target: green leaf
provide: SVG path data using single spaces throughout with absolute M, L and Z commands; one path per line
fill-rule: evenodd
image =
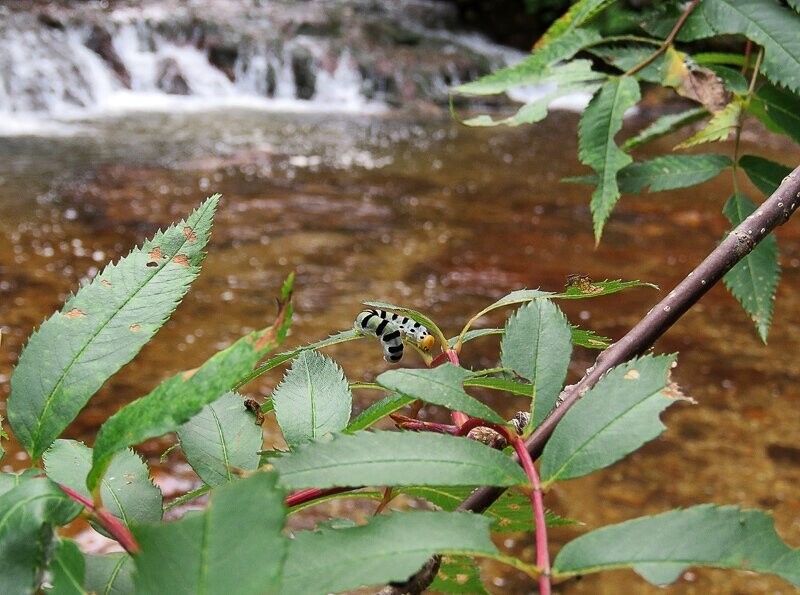
M 572 326 L 571 333 L 571 341 L 574 346 L 579 346 L 592 349 L 604 349 L 611 345 L 611 339 L 607 337 L 601 336 L 590 330 L 580 329 L 575 326 Z
M 143 551 L 134 557 L 136 568 L 135 577 L 137 592 L 193 595 L 199 593 L 278 593 L 281 570 L 288 542 L 282 535 L 285 516 L 282 492 L 277 488 L 275 474 L 260 472 L 214 490 L 209 505 L 205 510 L 174 522 L 139 526 L 134 528 L 134 534 Z
M 726 155 L 712 154 L 695 154 L 693 155 L 666 155 L 642 162 L 632 163 L 621 170 L 618 174 L 618 182 L 622 193 L 640 193 L 646 186 L 650 187 L 648 192 L 654 192 L 688 187 L 702 183 L 715 177 L 733 164 Z
M 685 7 L 679 3 L 669 2 L 660 2 L 652 4 L 653 9 L 649 11 L 641 21 L 641 26 L 652 35 L 659 38 L 666 38 L 681 17 Z M 702 10 L 694 10 L 685 21 L 678 32 L 677 40 L 684 42 L 693 41 L 715 36 L 715 32 Z
M 95 440 L 92 469 L 87 479 L 87 485 L 93 490 L 108 462 L 115 452 L 143 441 L 176 430 L 210 403 L 232 389 L 243 376 L 249 373 L 264 354 L 274 348 L 276 339 L 274 326 L 268 329 L 253 332 L 240 339 L 230 347 L 216 354 L 195 370 L 180 373 L 165 381 L 147 395 L 129 404 L 109 418 L 101 427 Z
M 203 481 L 212 488 L 238 479 L 237 470 L 255 470 L 258 466 L 260 458 L 258 454 L 263 444 L 262 428 L 254 422 L 254 417 L 245 409 L 242 396 L 232 392 L 227 392 L 217 400 L 207 405 L 187 422 L 177 429 L 182 449 L 188 462 Z
M 315 350 L 332 345 L 336 344 L 364 338 L 364 336 L 353 329 L 340 332 L 325 339 L 305 346 L 299 347 L 291 351 L 282 353 L 266 361 L 241 380 L 235 388 L 237 389 L 262 374 L 294 358 L 303 352 L 310 350 Z
M 641 45 L 609 46 L 595 46 L 587 51 L 593 55 L 599 58 L 623 72 L 630 70 L 646 60 L 654 53 L 655 49 L 652 45 Z M 635 76 L 641 80 L 652 83 L 661 83 L 663 78 L 663 63 L 665 58 L 660 58 L 636 73 Z
M 531 398 L 533 397 L 534 387 L 532 384 L 522 383 L 504 378 L 490 377 L 474 377 L 465 379 L 464 385 L 491 389 L 492 390 L 502 391 Z
M 492 530 L 500 533 L 523 532 L 531 532 L 535 531 L 532 513 L 532 506 L 528 496 L 516 490 L 507 490 L 483 513 L 493 519 Z M 562 517 L 550 511 L 545 511 L 545 523 L 547 527 L 560 526 L 568 526 L 578 524 L 574 521 Z
M 454 511 L 461 503 L 465 499 L 474 491 L 474 487 L 452 486 L 414 486 L 408 487 L 398 488 L 398 492 L 418 498 L 422 498 L 434 505 L 446 511 L 450 512 Z
M 563 385 L 572 353 L 571 328 L 565 316 L 550 300 L 537 300 L 524 305 L 509 318 L 501 345 L 501 363 L 503 367 L 511 369 L 533 384 L 533 399 L 531 405 L 531 427 L 537 427 L 554 406 Z
M 350 422 L 344 430 L 345 433 L 354 433 L 369 427 L 379 420 L 415 401 L 414 397 L 410 397 L 400 394 L 392 393 L 387 395 L 379 401 L 371 405 Z
M 273 393 L 272 398 L 277 420 L 286 441 L 293 448 L 304 442 L 341 430 L 347 425 L 352 407 L 352 395 L 342 369 L 333 361 L 314 351 L 307 351 L 300 354 Z
M 163 324 L 179 303 L 198 274 L 219 196 L 215 195 L 204 202 L 188 219 L 161 232 L 115 264 L 108 265 L 94 280 L 68 299 L 61 311 L 48 318 L 31 337 L 11 378 L 11 393 L 8 399 L 8 416 L 15 435 L 35 461 L 73 420 L 91 397 L 107 379 L 133 358 Z
M 394 432 L 360 432 L 354 435 L 336 435 L 328 439 L 299 446 L 295 452 L 272 459 L 272 463 L 281 475 L 281 482 L 289 488 L 296 489 L 312 487 L 322 488 L 337 486 L 380 485 L 482 485 L 507 486 L 527 483 L 527 479 L 520 467 L 500 452 L 470 439 L 430 433 Z
M 739 165 L 746 173 L 751 182 L 763 193 L 768 196 L 774 193 L 780 185 L 785 177 L 792 171 L 792 168 L 761 157 L 750 155 L 744 155 L 739 160 Z
M 560 578 L 619 568 L 632 568 L 650 583 L 660 585 L 672 583 L 690 566 L 705 566 L 753 571 L 777 575 L 796 586 L 800 586 L 800 549 L 791 549 L 781 541 L 775 531 L 772 518 L 763 512 L 754 510 L 743 510 L 733 506 L 720 507 L 707 504 L 681 510 L 675 510 L 654 516 L 640 518 L 596 530 L 567 543 L 560 551 L 554 562 L 554 574 Z
M 709 66 L 718 65 L 727 65 L 742 68 L 747 62 L 745 58 L 741 53 L 719 52 L 701 52 L 692 54 L 692 59 L 699 65 Z
M 569 59 L 582 48 L 600 39 L 600 35 L 596 31 L 582 30 L 575 30 L 557 40 L 552 43 L 535 50 L 532 54 L 517 64 L 500 69 L 475 81 L 458 86 L 452 90 L 458 93 L 472 95 L 485 95 L 501 93 L 510 89 L 522 86 L 541 83 L 547 80 L 554 82 L 560 82 L 557 74 L 558 68 L 553 69 L 547 68 L 557 62 Z M 591 67 L 591 63 L 585 60 L 575 60 L 569 63 L 583 63 L 579 68 Z M 603 76 L 598 73 L 594 73 L 595 77 Z M 570 72 L 562 69 L 562 74 Z
M 796 142 L 800 144 L 800 98 L 797 94 L 766 84 L 760 87 L 751 101 L 748 110 L 759 115 L 759 110 L 763 110 L 770 120 L 779 126 L 782 131 Z
M 669 114 L 661 116 L 635 136 L 627 140 L 622 146 L 623 150 L 628 151 L 647 143 L 658 139 L 673 133 L 680 129 L 705 117 L 708 113 L 707 109 L 703 107 L 698 107 L 675 114 Z
M 636 287 L 647 287 L 659 289 L 657 285 L 650 283 L 636 280 L 632 281 L 623 281 L 619 280 L 590 281 L 590 286 L 587 291 L 578 286 L 568 287 L 564 292 L 552 295 L 552 299 L 576 299 L 591 298 L 609 295 L 628 289 Z
M 137 454 L 127 448 L 115 455 L 101 481 L 101 494 L 104 505 L 109 512 L 129 527 L 131 523 L 152 522 L 160 520 L 162 516 L 162 492 L 150 480 L 148 467 Z M 49 478 L 72 489 L 90 499 L 92 495 L 86 486 L 86 478 L 91 467 L 92 449 L 77 441 L 58 439 L 44 455 L 45 470 Z
M 780 275 L 777 241 L 774 234 L 769 234 L 748 254 L 738 262 L 723 278 L 724 284 L 741 305 L 754 322 L 761 340 L 766 343 L 773 312 L 773 302 Z M 736 193 L 724 204 L 723 213 L 735 228 L 757 208 L 744 194 Z
M 718 34 L 742 34 L 765 49 L 761 70 L 772 82 L 782 85 L 795 92 L 800 92 L 800 15 L 776 2 L 765 2 L 761 0 L 705 0 L 700 7 L 705 17 Z
M 36 593 L 38 573 L 44 563 L 45 551 L 49 546 L 54 534 L 48 525 L 65 523 L 76 516 L 81 507 L 69 499 L 64 492 L 51 481 L 45 478 L 27 479 L 22 480 L 19 485 L 0 496 L 0 573 L 4 593 Z
M 86 595 L 84 588 L 85 563 L 82 553 L 74 541 L 67 539 L 61 539 L 58 543 L 54 558 L 50 565 L 52 588 L 44 592 L 55 595 Z
M 617 172 L 625 166 L 632 162 L 632 158 L 621 150 L 614 142 L 614 138 L 621 128 L 625 111 L 636 104 L 641 97 L 638 84 L 635 79 L 628 77 L 609 79 L 592 99 L 581 117 L 579 125 L 579 157 L 581 162 L 594 170 L 598 177 L 598 185 L 592 196 L 591 205 L 596 242 L 601 238 L 603 226 L 620 195 L 617 181 Z
M 498 554 L 488 535 L 489 519 L 480 515 L 465 513 L 427 512 L 409 512 L 373 517 L 367 525 L 342 529 L 325 529 L 314 532 L 298 532 L 290 543 L 284 571 L 282 592 L 309 595 L 337 592 L 390 581 L 404 581 L 420 567 L 433 553 L 475 553 L 491 556 Z
M 674 361 L 672 356 L 647 356 L 618 365 L 610 371 L 572 407 L 555 429 L 543 452 L 540 471 L 543 483 L 579 477 L 610 465 L 659 435 L 665 428 L 658 417 L 662 410 L 682 398 L 676 391 L 668 389 L 668 373 Z
M 482 583 L 480 573 L 480 568 L 472 558 L 465 556 L 450 555 L 442 557 L 439 570 L 434 580 L 428 587 L 429 591 L 445 593 L 469 593 L 475 595 L 489 595 Z
M 85 573 L 85 589 L 91 593 L 107 595 L 128 595 L 134 592 L 134 583 L 133 579 L 134 565 L 131 557 L 123 553 L 114 553 L 106 555 L 85 555 L 86 568 Z
M 378 384 L 390 390 L 456 411 L 460 411 L 470 416 L 479 418 L 495 423 L 503 424 L 506 422 L 495 412 L 463 391 L 464 380 L 471 376 L 472 372 L 448 362 L 434 368 L 424 369 L 408 369 L 390 370 L 380 374 L 376 380 Z
M 675 149 L 682 149 L 709 142 L 721 141 L 727 139 L 730 133 L 737 127 L 742 109 L 742 102 L 739 100 L 735 100 L 730 103 L 722 110 L 716 113 L 700 131 L 688 139 L 675 146 Z
M 417 311 L 412 309 L 394 305 L 386 302 L 375 301 L 369 302 L 366 301 L 361 303 L 370 307 L 393 311 L 403 315 L 423 325 L 436 337 L 438 342 L 442 345 L 446 344 L 446 340 L 442 332 L 436 324 L 427 316 Z
M 545 46 L 554 42 L 567 34 L 577 31 L 579 27 L 587 23 L 614 2 L 611 0 L 579 0 L 572 5 L 567 12 L 553 23 L 537 43 L 537 46 Z

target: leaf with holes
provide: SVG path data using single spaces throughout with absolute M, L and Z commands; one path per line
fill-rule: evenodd
M 280 576 L 288 541 L 282 534 L 285 517 L 282 492 L 277 488 L 275 474 L 259 472 L 241 480 L 216 488 L 206 509 L 200 512 L 169 523 L 137 525 L 134 529 L 134 535 L 142 549 L 134 558 L 136 569 L 135 579 L 137 592 L 181 594 L 240 592 L 245 593 L 275 593 L 279 591 Z
M 376 382 L 389 390 L 447 408 L 453 411 L 460 411 L 470 416 L 480 418 L 494 423 L 505 424 L 504 420 L 493 410 L 469 395 L 463 389 L 464 381 L 472 375 L 470 371 L 447 362 L 434 368 L 426 369 L 410 369 L 388 370 L 377 377 Z
M 255 423 L 254 416 L 245 409 L 242 396 L 233 392 L 229 392 L 205 407 L 177 430 L 181 446 L 188 462 L 199 476 L 208 486 L 215 487 L 230 482 L 238 478 L 237 470 L 253 471 L 258 467 L 263 440 L 262 428 Z
M 531 382 L 533 386 L 533 399 L 531 403 L 531 427 L 537 427 L 554 406 L 563 385 L 572 353 L 571 334 L 571 327 L 560 309 L 549 300 L 537 300 L 521 307 L 508 319 L 501 345 L 501 364 Z
M 617 146 L 614 139 L 622 126 L 623 116 L 626 110 L 634 106 L 641 98 L 638 82 L 630 77 L 609 79 L 592 99 L 581 117 L 579 125 L 579 157 L 581 162 L 596 171 L 598 182 L 597 187 L 593 193 L 590 206 L 593 216 L 595 240 L 599 242 L 604 225 L 620 195 L 617 179 L 617 172 L 632 162 L 632 158 Z
M 777 575 L 795 586 L 800 586 L 800 549 L 792 549 L 782 542 L 775 531 L 772 518 L 764 512 L 753 510 L 743 510 L 733 506 L 718 507 L 714 505 L 706 504 L 682 510 L 675 510 L 654 516 L 644 517 L 597 529 L 566 544 L 560 551 L 553 564 L 554 576 L 561 578 L 614 569 L 631 568 L 653 585 L 666 585 L 676 581 L 689 566 L 702 566 L 743 570 Z
M 289 488 L 298 489 L 314 487 L 323 488 L 336 486 L 383 485 L 480 485 L 509 486 L 527 483 L 527 478 L 519 466 L 502 453 L 470 439 L 430 433 L 396 432 L 360 432 L 353 435 L 339 435 L 299 446 L 295 451 L 269 460 L 281 475 L 281 482 Z
M 740 260 L 723 278 L 725 285 L 751 318 L 762 341 L 766 343 L 768 333 L 772 318 L 774 297 L 780 276 L 777 241 L 774 234 L 769 234 L 749 253 Z M 727 202 L 723 208 L 723 212 L 734 228 L 756 210 L 756 206 L 743 194 L 736 193 Z
M 610 465 L 637 449 L 643 444 L 659 435 L 665 428 L 659 418 L 660 413 L 678 400 L 687 400 L 680 393 L 669 385 L 668 374 L 675 358 L 671 356 L 647 356 L 618 365 L 610 371 L 572 407 L 555 429 L 543 452 L 540 471 L 543 483 L 550 484 L 556 481 L 582 476 Z
M 434 553 L 477 554 L 495 557 L 498 553 L 489 536 L 489 519 L 480 515 L 465 513 L 431 512 L 404 512 L 373 517 L 368 524 L 350 528 L 298 532 L 290 543 L 284 571 L 282 592 L 307 594 L 337 592 L 392 581 L 405 581 Z
M 48 318 L 29 339 L 11 379 L 11 393 L 8 399 L 8 418 L 16 437 L 34 459 L 38 458 L 73 420 L 91 397 L 107 379 L 134 357 L 164 323 L 179 303 L 198 274 L 219 196 L 215 195 L 207 200 L 184 221 L 161 232 L 115 264 L 109 264 L 94 280 L 68 299 L 61 311 Z
M 342 370 L 334 361 L 314 351 L 305 351 L 296 358 L 292 366 L 271 395 L 277 420 L 286 441 L 292 448 L 304 442 L 341 430 L 347 425 L 352 407 L 352 395 Z
M 129 449 L 116 453 L 101 481 L 101 495 L 103 503 L 108 511 L 128 526 L 133 522 L 154 522 L 160 520 L 162 515 L 162 494 L 159 488 L 154 485 L 149 476 L 149 469 L 139 456 Z M 77 441 L 58 439 L 43 456 L 47 476 L 54 481 L 72 489 L 91 500 L 91 494 L 86 485 L 86 478 L 91 467 L 92 457 L 92 449 Z

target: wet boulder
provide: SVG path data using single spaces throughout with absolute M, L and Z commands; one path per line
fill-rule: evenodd
M 159 63 L 158 68 L 157 87 L 168 94 L 175 95 L 189 95 L 191 91 L 190 87 L 177 62 L 172 58 L 163 58 Z
M 291 50 L 291 67 L 294 78 L 296 90 L 296 97 L 299 99 L 310 99 L 314 96 L 316 88 L 316 68 L 313 54 L 308 48 L 301 46 L 297 46 Z

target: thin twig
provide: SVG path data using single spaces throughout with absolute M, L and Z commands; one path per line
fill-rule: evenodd
M 556 426 L 568 411 L 608 370 L 645 352 L 737 263 L 754 249 L 757 244 L 773 230 L 788 221 L 800 205 L 800 165 L 783 180 L 778 189 L 753 213 L 738 226 L 672 291 L 623 337 L 600 354 L 595 363 L 578 383 L 566 387 L 559 396 L 558 405 L 524 443 L 533 460 L 538 458 Z M 505 488 L 483 487 L 477 489 L 457 507 L 458 511 L 483 512 L 503 494 Z M 432 571 L 430 561 L 404 584 L 405 590 L 381 591 L 387 593 L 418 595 L 432 582 L 438 569 Z
M 631 76 L 640 71 L 649 65 L 665 52 L 674 41 L 681 28 L 689 16 L 699 3 L 700 0 L 692 0 L 676 23 L 674 27 L 658 49 L 651 55 L 641 63 L 628 70 L 623 76 Z

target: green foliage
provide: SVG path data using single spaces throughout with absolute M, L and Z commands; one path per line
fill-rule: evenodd
M 478 595 L 489 595 L 481 582 L 480 569 L 472 559 L 466 556 L 449 555 L 442 558 L 438 573 L 433 583 L 429 587 L 430 591 L 445 593 L 468 593 Z
M 62 539 L 58 541 L 54 558 L 50 566 L 52 573 L 52 588 L 49 592 L 60 595 L 76 594 L 81 595 L 86 594 L 83 588 L 85 571 L 85 564 L 83 556 L 78 546 L 74 541 L 67 539 Z
M 704 0 L 700 7 L 704 16 L 717 34 L 742 34 L 755 43 L 764 48 L 763 73 L 773 82 L 796 92 L 800 92 L 800 37 L 797 33 L 800 29 L 800 15 L 774 2 L 759 0 Z
M 742 111 L 742 102 L 738 101 L 733 101 L 726 106 L 723 110 L 715 114 L 703 128 L 693 136 L 677 145 L 675 149 L 682 148 L 686 148 L 709 142 L 713 142 L 726 140 L 731 133 L 735 130 L 739 123 L 739 119 Z
M 401 409 L 415 400 L 415 398 L 400 394 L 392 393 L 387 395 L 379 401 L 371 405 L 350 422 L 344 430 L 347 433 L 354 433 L 369 427 L 379 420 Z
M 671 134 L 682 128 L 699 120 L 709 113 L 704 107 L 698 107 L 675 114 L 667 114 L 659 117 L 651 124 L 634 136 L 623 143 L 622 149 L 628 151 L 650 142 Z
M 208 485 L 214 487 L 236 480 L 238 470 L 251 471 L 258 467 L 260 459 L 258 452 L 262 446 L 263 441 L 262 428 L 255 423 L 253 415 L 247 412 L 244 406 L 242 397 L 235 392 L 227 392 L 214 402 L 208 404 L 197 414 L 177 429 L 180 444 L 188 462 L 203 481 Z
M 666 155 L 642 162 L 634 163 L 622 169 L 617 176 L 621 193 L 639 193 L 649 185 L 649 192 L 654 192 L 693 186 L 712 179 L 733 164 L 727 156 L 716 154 L 698 154 L 694 155 Z
M 549 300 L 536 300 L 523 306 L 508 320 L 501 346 L 501 362 L 504 367 L 514 371 L 518 375 L 530 381 L 533 386 L 533 399 L 531 405 L 531 423 L 533 427 L 537 426 L 553 408 L 563 385 L 572 353 L 571 336 L 571 328 L 563 313 Z
M 676 510 L 650 517 L 645 517 L 598 529 L 574 540 L 562 548 L 555 560 L 553 567 L 555 576 L 571 576 L 618 568 L 632 568 L 650 583 L 660 585 L 672 583 L 690 566 L 707 566 L 763 572 L 777 575 L 796 586 L 800 586 L 800 549 L 791 549 L 781 542 L 774 530 L 772 519 L 761 511 L 744 510 L 731 506 L 700 505 L 684 510 Z
M 217 488 L 204 512 L 190 515 L 171 523 L 138 525 L 134 529 L 134 534 L 143 551 L 134 557 L 137 592 L 182 594 L 237 592 L 242 593 L 278 593 L 281 579 L 281 571 L 288 541 L 282 534 L 285 512 L 282 502 L 283 494 L 276 484 L 275 474 L 257 473 L 249 477 Z
M 674 361 L 670 356 L 647 356 L 616 367 L 609 372 L 573 406 L 554 432 L 543 453 L 541 463 L 541 477 L 545 484 L 560 480 L 579 477 L 610 465 L 659 435 L 666 428 L 659 419 L 660 412 L 681 398 L 680 394 L 668 388 L 668 372 Z
M 273 393 L 272 398 L 277 420 L 286 441 L 292 448 L 327 434 L 343 430 L 348 422 L 352 406 L 352 395 L 342 370 L 336 363 L 314 351 L 305 351 L 299 355 L 288 372 Z
M 582 163 L 590 167 L 596 172 L 598 183 L 591 200 L 595 237 L 599 242 L 604 225 L 620 195 L 616 174 L 624 167 L 632 162 L 632 158 L 617 146 L 614 139 L 621 128 L 624 112 L 640 100 L 639 84 L 631 77 L 609 79 L 592 99 L 581 118 L 579 126 L 579 157 Z
M 471 376 L 470 372 L 448 362 L 435 368 L 429 369 L 403 369 L 387 371 L 378 376 L 377 383 L 389 390 L 430 403 L 438 405 L 495 423 L 504 424 L 504 420 L 491 409 L 464 392 L 463 387 L 464 381 Z
M 527 483 L 526 476 L 518 466 L 500 452 L 473 440 L 431 433 L 393 432 L 362 432 L 352 435 L 335 435 L 328 439 L 301 445 L 292 453 L 272 459 L 273 466 L 279 471 L 282 483 L 289 488 L 373 485 L 482 485 L 509 486 Z
M 102 499 L 108 511 L 129 527 L 132 523 L 155 522 L 162 518 L 162 495 L 160 489 L 153 484 L 149 477 L 149 469 L 139 456 L 129 449 L 125 449 L 114 456 L 106 472 L 100 482 Z M 91 467 L 92 457 L 92 449 L 77 441 L 58 439 L 43 456 L 47 477 L 91 499 L 91 495 L 86 486 L 86 478 Z
M 784 178 L 791 172 L 791 168 L 761 157 L 749 155 L 743 155 L 739 161 L 739 166 L 744 170 L 751 181 L 759 190 L 767 196 L 771 195 L 778 187 Z
M 341 591 L 391 581 L 402 581 L 412 574 L 434 553 L 465 553 L 492 556 L 498 552 L 488 536 L 489 519 L 483 516 L 465 513 L 425 512 L 409 512 L 375 517 L 366 525 L 341 529 L 323 529 L 318 531 L 297 533 L 290 543 L 284 573 L 282 593 L 322 594 Z
M 97 277 L 68 300 L 60 311 L 46 320 L 30 338 L 12 377 L 8 406 L 9 421 L 16 437 L 34 459 L 38 459 L 60 433 L 64 430 L 103 383 L 133 357 L 164 323 L 180 301 L 198 274 L 219 196 L 215 195 L 207 200 L 184 221 L 161 232 L 115 264 L 108 265 Z
M 131 557 L 123 553 L 115 553 L 106 555 L 85 555 L 85 588 L 87 592 L 109 595 L 123 595 L 134 592 L 134 583 L 133 579 L 134 565 Z
M 768 333 L 772 318 L 774 296 L 780 276 L 777 242 L 774 235 L 770 234 L 766 237 L 748 254 L 738 262 L 723 278 L 725 285 L 739 302 L 753 321 L 761 339 L 766 343 Z M 722 210 L 734 228 L 756 210 L 756 206 L 743 194 L 735 193 L 728 201 Z
M 195 370 L 180 373 L 165 381 L 149 394 L 129 404 L 108 419 L 99 430 L 95 443 L 92 469 L 87 479 L 87 484 L 92 490 L 113 454 L 124 448 L 177 429 L 206 406 L 230 390 L 242 376 L 252 370 L 255 364 L 274 344 L 266 340 L 269 330 L 251 332 L 230 347 L 216 354 L 200 367 Z

